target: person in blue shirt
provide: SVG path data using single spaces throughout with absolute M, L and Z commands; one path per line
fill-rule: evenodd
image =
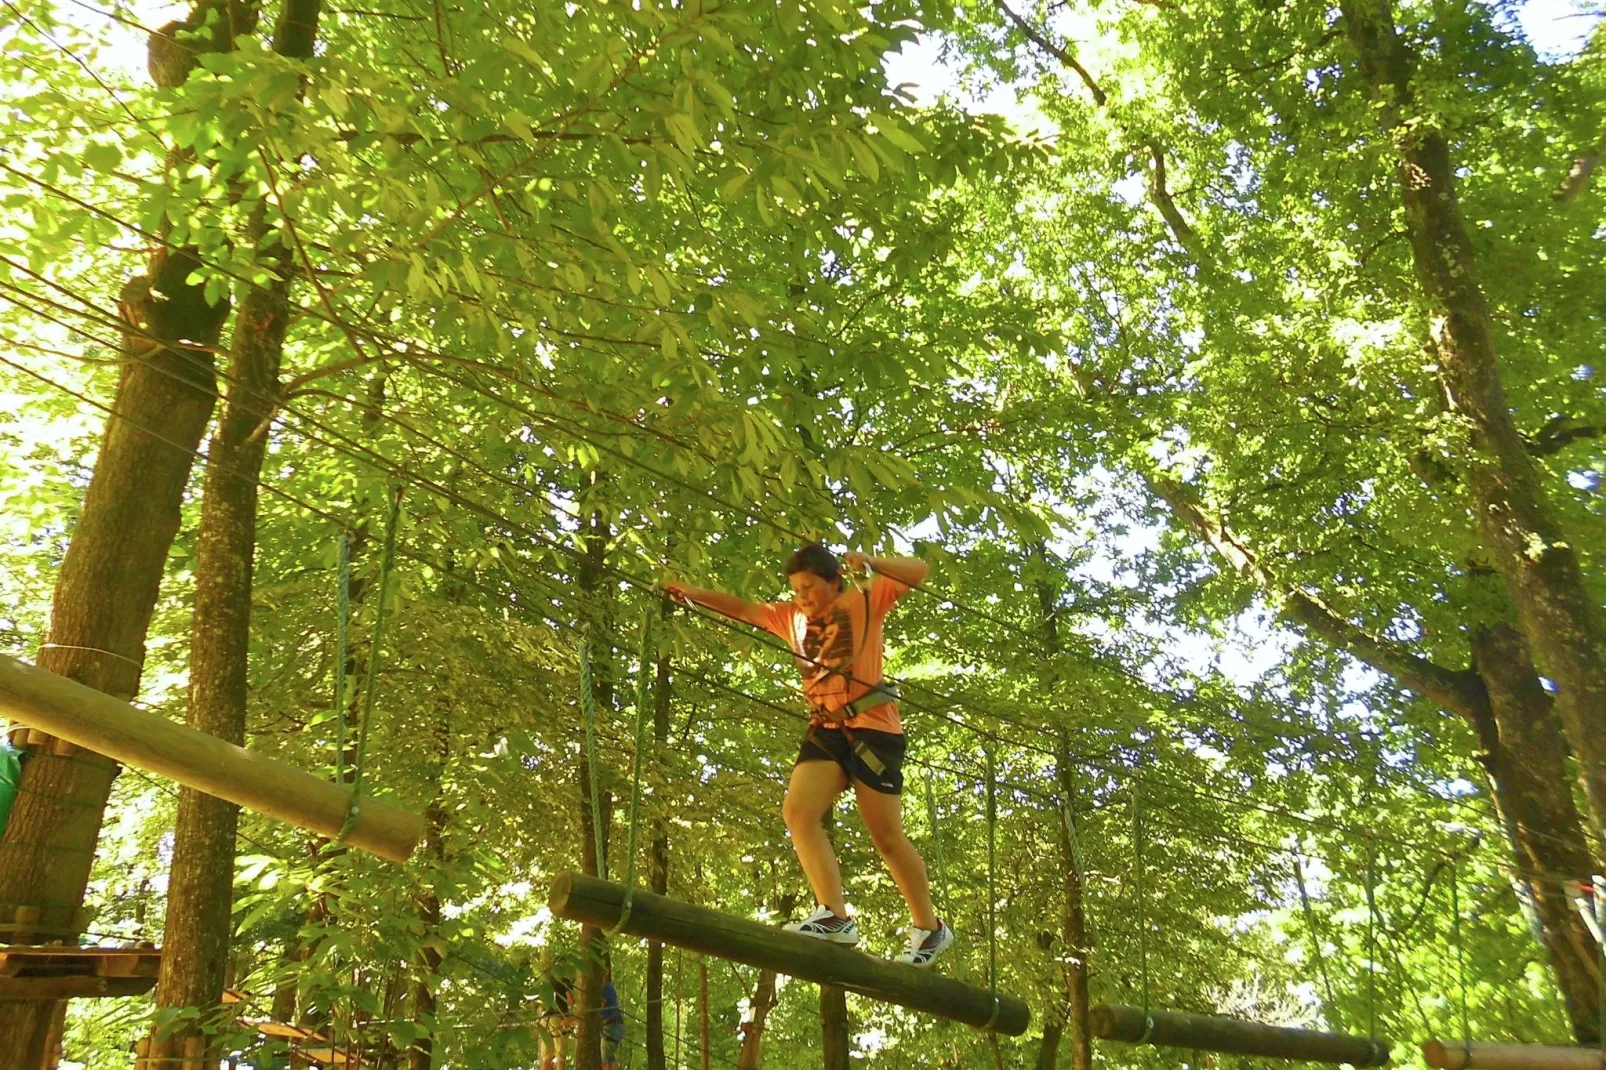
M 605 983 L 602 994 L 601 1020 L 603 1028 L 602 1070 L 615 1070 L 618 1050 L 626 1035 L 625 1018 L 619 1003 L 618 994 L 613 982 L 610 968 L 605 977 Z

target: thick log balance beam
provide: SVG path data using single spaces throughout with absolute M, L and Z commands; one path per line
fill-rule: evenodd
M 61 977 L 0 977 L 0 1001 L 23 1000 L 53 1000 L 105 997 L 121 997 L 141 995 L 156 987 L 157 977 L 123 977 L 65 976 Z
M 1502 1044 L 1463 1044 L 1457 1041 L 1447 1042 L 1432 1040 L 1422 1045 L 1424 1058 L 1428 1066 L 1440 1070 L 1606 1070 L 1606 1056 L 1598 1049 L 1554 1046 Z
M 1090 1011 L 1090 1029 L 1100 1039 L 1292 1060 L 1348 1064 L 1359 1067 L 1385 1066 L 1389 1062 L 1390 1044 L 1387 1040 L 1267 1025 L 1237 1018 L 1153 1010 L 1121 1005 L 1099 1004 Z
M 0 715 L 136 768 L 175 780 L 180 784 L 331 838 L 338 835 L 352 801 L 351 790 L 173 721 L 43 669 L 0 654 Z M 344 842 L 392 861 L 405 862 L 423 833 L 423 817 L 364 797 L 355 826 Z
M 867 997 L 1012 1036 L 1023 1034 L 1030 1022 L 1030 1009 L 1019 999 L 973 987 L 933 972 L 870 957 L 858 951 L 637 889 L 623 931 L 690 950 L 818 983 L 838 986 Z M 622 886 L 578 873 L 560 875 L 551 888 L 548 905 L 555 916 L 608 929 L 618 924 L 625 892 Z

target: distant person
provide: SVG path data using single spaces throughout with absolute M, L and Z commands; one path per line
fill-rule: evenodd
M 551 1000 L 545 1000 L 546 1008 L 539 1021 L 541 1032 L 541 1070 L 567 1070 L 569 1053 L 578 1024 L 571 1005 L 575 984 L 575 976 L 572 964 L 560 959 L 548 968 L 546 978 Z
M 618 1051 L 626 1036 L 626 1020 L 619 1003 L 619 998 L 609 969 L 607 973 L 602 995 L 601 1021 L 603 1026 L 602 1070 L 615 1070 Z

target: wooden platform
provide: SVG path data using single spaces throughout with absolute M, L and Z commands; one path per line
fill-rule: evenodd
M 358 1054 L 334 1046 L 328 1037 L 315 1030 L 266 1018 L 241 1017 L 236 1019 L 240 1026 L 268 1037 L 288 1041 L 297 1056 L 330 1067 L 350 1068 L 356 1070 L 366 1065 Z M 233 990 L 225 990 L 221 1000 L 226 1006 L 247 1003 L 250 998 L 247 994 Z
M 1427 1066 L 1444 1070 L 1606 1070 L 1606 1053 L 1599 1048 L 1588 1048 L 1534 1045 L 1465 1043 L 1454 1041 L 1430 1040 L 1421 1046 Z
M 0 977 L 0 1001 L 53 1000 L 84 998 L 127 997 L 146 994 L 154 988 L 157 980 L 155 976 L 141 977 L 49 976 L 43 977 Z
M 0 1000 L 61 999 L 143 995 L 155 986 L 161 960 L 161 951 L 153 947 L 120 948 L 42 945 L 0 947 Z
M 0 947 L 0 978 L 51 978 L 74 977 L 123 978 L 156 978 L 160 968 L 161 951 L 154 948 L 73 947 L 58 945 Z

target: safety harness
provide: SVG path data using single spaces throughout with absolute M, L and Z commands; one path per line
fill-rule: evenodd
M 870 710 L 900 700 L 901 694 L 897 685 L 882 679 L 860 697 L 835 710 L 828 711 L 819 706 L 812 706 L 807 739 L 819 746 L 814 734 L 816 729 L 841 730 L 853 751 L 876 776 L 883 776 L 887 770 L 885 764 L 863 740 L 857 737 L 847 725 L 848 721 Z M 848 665 L 848 672 L 835 668 L 827 669 L 824 676 L 839 675 L 846 679 L 862 654 L 871 630 L 871 603 L 869 589 L 861 588 L 865 602 L 864 629 L 859 646 Z

